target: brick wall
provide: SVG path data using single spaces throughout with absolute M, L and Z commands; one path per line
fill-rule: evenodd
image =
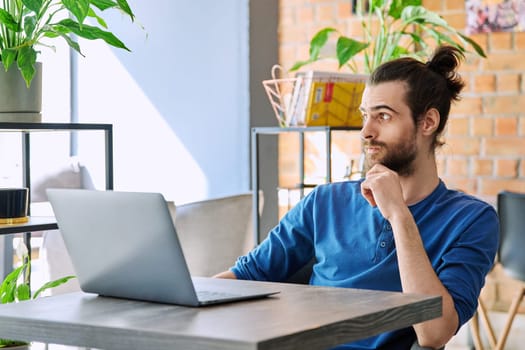
M 468 56 L 460 71 L 467 84 L 461 101 L 453 107 L 445 136 L 446 145 L 438 152 L 439 174 L 451 188 L 458 188 L 494 203 L 496 194 L 503 189 L 525 192 L 525 115 L 522 111 L 525 107 L 525 32 L 519 33 L 499 33 L 479 34 L 472 36 L 486 51 L 488 59 L 484 60 L 473 56 Z M 326 26 L 337 27 L 346 34 L 354 33 L 360 28 L 351 14 L 351 0 L 281 0 L 279 33 L 280 43 L 280 65 L 289 69 L 294 62 L 308 57 L 309 40 L 317 30 Z M 280 137 L 279 149 L 280 186 L 290 186 L 297 182 L 296 143 L 293 136 Z M 342 162 L 334 162 L 333 169 L 334 174 L 343 173 L 352 159 L 356 160 L 359 156 L 358 137 L 346 134 L 334 137 L 334 157 Z M 466 15 L 463 1 L 452 0 L 423 1 L 424 6 L 439 13 L 453 26 L 460 29 L 466 27 Z M 315 174 L 323 170 L 319 166 L 323 152 L 315 138 L 307 140 L 307 156 L 306 171 Z M 325 62 L 308 68 L 319 69 L 337 69 L 333 62 Z

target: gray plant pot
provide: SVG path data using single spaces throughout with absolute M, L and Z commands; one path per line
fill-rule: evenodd
M 42 64 L 37 61 L 36 68 L 36 72 L 29 88 L 28 88 L 17 67 L 13 64 L 7 72 L 0 64 L 0 122 L 41 122 L 42 118 L 41 114 L 42 96 Z

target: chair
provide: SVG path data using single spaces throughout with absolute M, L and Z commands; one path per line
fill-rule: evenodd
M 47 188 L 73 188 L 94 189 L 95 187 L 91 176 L 87 168 L 74 159 L 71 159 L 68 163 L 51 170 L 36 180 L 31 188 L 31 194 L 32 202 L 36 202 L 37 205 L 48 201 L 46 191 Z M 53 280 L 69 275 L 75 275 L 74 269 L 70 258 L 59 230 L 49 230 L 42 233 L 43 240 L 40 250 L 40 255 L 43 261 L 45 269 L 44 274 L 46 279 Z M 71 292 L 80 291 L 80 286 L 77 279 L 72 279 L 67 283 L 49 290 L 47 293 L 53 295 Z M 52 215 L 52 211 L 50 207 L 46 205 L 38 208 L 45 211 L 47 215 Z
M 179 205 L 171 206 L 172 213 L 179 238 L 191 275 L 210 277 L 231 267 L 239 256 L 246 254 L 254 246 L 252 222 L 252 192 L 200 201 Z
M 497 201 L 497 207 L 500 224 L 500 244 L 498 250 L 498 254 L 497 261 L 508 276 L 518 281 L 523 282 L 518 289 L 507 312 L 507 318 L 499 339 L 496 338 L 492 325 L 488 316 L 487 310 L 482 300 L 480 298 L 478 309 L 471 322 L 474 344 L 477 350 L 483 350 L 483 345 L 481 341 L 480 330 L 478 316 L 479 315 L 487 332 L 489 342 L 492 348 L 496 350 L 503 350 L 509 334 L 515 317 L 519 309 L 521 303 L 525 295 L 525 255 L 522 250 L 525 246 L 525 193 L 520 193 L 504 191 L 498 194 Z
M 313 270 L 313 266 L 315 263 L 315 258 L 312 258 L 306 265 L 301 268 L 286 280 L 287 283 L 304 284 L 309 284 L 311 275 L 312 275 Z

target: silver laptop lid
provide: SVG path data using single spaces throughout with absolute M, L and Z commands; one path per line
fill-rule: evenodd
M 199 304 L 168 207 L 163 196 L 158 193 L 121 192 L 68 189 L 48 189 L 47 193 L 82 290 L 102 295 L 194 306 Z

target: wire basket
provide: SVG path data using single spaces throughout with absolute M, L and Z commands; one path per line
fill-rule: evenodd
M 288 127 L 293 125 L 291 118 L 290 102 L 294 87 L 298 79 L 296 78 L 277 78 L 278 72 L 282 72 L 282 68 L 278 65 L 273 65 L 271 73 L 273 79 L 261 81 L 262 82 L 271 105 L 275 116 L 281 127 Z
M 364 75 L 334 72 L 322 72 L 318 71 L 300 72 L 293 78 L 277 78 L 277 74 L 283 70 L 280 66 L 276 65 L 272 68 L 272 79 L 262 82 L 276 117 L 281 127 L 298 126 L 319 126 L 323 125 L 336 126 L 361 126 L 362 124 L 359 107 L 363 90 L 368 76 Z

